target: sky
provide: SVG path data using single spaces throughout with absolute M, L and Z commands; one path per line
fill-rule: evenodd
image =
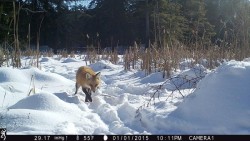
M 91 1 L 92 0 L 80 0 L 82 1 L 77 0 L 80 1 L 76 3 L 79 5 L 82 5 L 87 7 L 88 5 Z M 71 2 L 71 5 L 74 6 L 75 4 L 75 2 Z

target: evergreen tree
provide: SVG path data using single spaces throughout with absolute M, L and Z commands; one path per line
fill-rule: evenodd
M 249 17 L 250 10 L 250 2 L 247 0 L 242 0 L 238 1 L 234 0 L 221 1 L 213 0 L 206 0 L 207 7 L 208 11 L 208 18 L 211 23 L 215 26 L 216 35 L 214 41 L 216 44 L 222 47 L 237 46 L 241 47 L 242 46 L 249 46 L 249 36 L 250 16 Z
M 4 41 L 8 40 L 8 38 L 12 38 L 10 34 L 11 30 L 10 31 L 9 25 L 11 24 L 13 15 L 13 4 L 8 2 L 0 2 L 0 44 Z
M 152 14 L 154 9 L 154 0 L 129 0 L 130 2 L 130 7 L 129 7 L 133 22 L 134 29 L 136 33 L 137 37 L 137 42 L 145 44 L 145 47 L 148 47 L 150 42 L 154 41 L 152 37 L 153 29 L 151 17 Z
M 128 33 L 132 31 L 129 28 L 130 22 L 129 24 L 129 19 L 127 10 L 128 2 L 127 0 L 93 0 L 90 5 L 90 7 L 95 7 L 89 11 L 94 16 L 93 23 L 92 23 L 95 28 L 91 28 L 93 29 L 92 34 L 91 36 L 95 36 L 97 32 L 98 33 L 101 39 L 101 44 L 104 46 L 108 46 L 112 47 L 112 51 L 113 50 L 115 46 L 122 44 L 127 44 L 127 39 L 131 39 L 130 38 Z
M 182 14 L 181 11 L 181 7 L 182 7 L 177 1 L 165 0 L 158 0 L 156 1 L 155 2 L 154 11 L 151 17 L 153 25 L 154 25 L 154 33 L 155 41 L 161 46 L 172 45 L 173 42 L 179 41 L 183 41 L 183 36 L 185 29 L 186 31 L 186 26 L 187 22 L 185 18 Z
M 196 48 L 199 44 L 203 45 L 207 45 L 210 43 L 211 39 L 215 34 L 213 28 L 213 27 L 208 21 L 206 17 L 206 9 L 204 0 L 190 0 L 186 1 L 180 1 L 181 4 L 182 2 L 183 7 L 182 11 L 184 16 L 185 16 L 188 21 L 188 28 L 184 35 L 185 37 L 185 43 L 188 44 L 195 44 Z

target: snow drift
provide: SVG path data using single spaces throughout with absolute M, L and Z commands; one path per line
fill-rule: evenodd
M 250 87 L 249 88 L 250 80 L 250 62 L 244 62 L 230 61 L 230 62 L 223 64 L 212 73 L 208 75 L 198 84 L 197 88 L 194 93 L 190 95 L 179 105 L 177 109 L 169 115 L 170 121 L 168 122 L 173 122 L 175 124 L 182 124 L 187 126 L 181 129 L 175 125 L 172 130 L 178 130 L 185 133 L 226 134 L 243 134 L 250 133 Z

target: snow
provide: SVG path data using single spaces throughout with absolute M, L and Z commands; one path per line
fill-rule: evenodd
M 1 118 L 0 127 L 4 127 L 8 130 L 7 134 L 250 134 L 250 105 L 249 101 L 250 97 L 250 58 L 243 61 L 232 61 L 226 62 L 213 71 L 209 71 L 203 65 L 195 65 L 190 69 L 190 59 L 180 63 L 181 69 L 174 73 L 172 81 L 162 78 L 162 72 L 156 72 L 146 76 L 143 71 L 137 70 L 125 71 L 121 62 L 116 65 L 108 61 L 101 60 L 88 66 L 101 73 L 101 86 L 99 90 L 93 94 L 93 103 L 84 103 L 85 95 L 79 88 L 78 94 L 74 95 L 75 89 L 75 75 L 78 68 L 89 63 L 80 56 L 73 58 L 61 58 L 57 56 L 40 58 L 40 69 L 26 65 L 33 59 L 22 57 L 23 68 L 18 69 L 10 67 L 0 67 L 0 114 Z M 181 93 L 181 95 L 175 86 L 187 81 L 191 82 L 178 88 Z M 155 92 L 156 96 L 151 102 L 150 98 Z M 162 85 L 161 89 L 158 88 Z
M 194 93 L 184 100 L 184 102 L 179 105 L 177 110 L 173 111 L 168 117 L 175 121 L 179 120 L 185 124 L 189 127 L 180 132 L 189 133 L 188 128 L 196 128 L 195 133 L 201 133 L 224 134 L 246 134 L 250 132 L 250 105 L 249 101 L 250 97 L 250 89 L 249 85 L 250 79 L 250 62 L 243 62 L 231 61 L 222 65 L 214 72 L 205 77 L 198 85 Z

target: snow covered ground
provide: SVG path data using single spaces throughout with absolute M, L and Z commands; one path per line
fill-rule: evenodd
M 177 77 L 170 82 L 162 78 L 162 74 L 158 72 L 145 76 L 144 72 L 138 70 L 124 71 L 122 64 L 115 65 L 107 61 L 102 60 L 90 65 L 97 72 L 101 72 L 102 83 L 100 89 L 94 94 L 92 103 L 84 103 L 84 93 L 79 89 L 78 94 L 74 96 L 75 88 L 75 75 L 78 67 L 86 65 L 86 62 L 82 60 L 79 56 L 75 58 L 61 58 L 55 57 L 40 57 L 41 69 L 30 67 L 25 67 L 21 69 L 14 69 L 10 67 L 0 67 L 0 116 L 1 118 L 0 127 L 7 128 L 9 134 L 250 134 L 250 59 L 241 62 L 231 61 L 223 64 L 214 71 L 209 72 L 202 66 L 198 65 L 191 69 L 184 67 L 175 74 L 191 80 L 198 76 L 205 77 L 198 83 L 197 88 L 193 91 L 192 83 L 187 84 L 180 87 L 181 94 L 177 91 L 172 92 L 176 84 L 182 83 L 181 77 Z M 156 98 L 149 103 L 150 96 L 156 92 L 160 85 L 162 85 L 156 94 Z M 29 58 L 22 58 L 22 64 L 29 62 Z

